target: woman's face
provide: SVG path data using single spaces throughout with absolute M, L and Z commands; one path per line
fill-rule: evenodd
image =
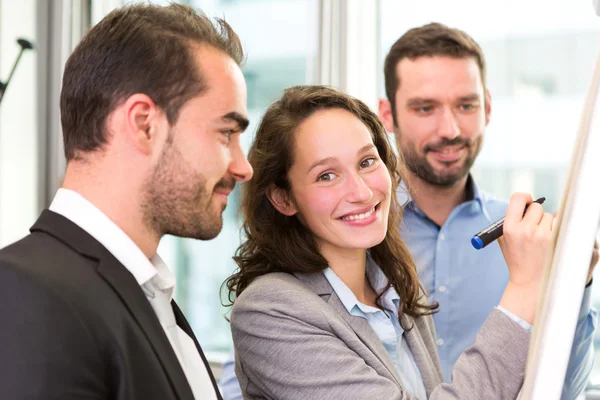
M 386 235 L 391 193 L 391 177 L 373 142 L 371 132 L 360 120 L 351 113 L 342 109 L 329 109 L 316 112 L 302 123 L 295 133 L 294 150 L 294 163 L 288 175 L 291 186 L 290 206 L 286 214 L 292 215 L 297 213 L 302 222 L 311 230 L 316 237 L 324 254 L 332 251 L 368 249 L 382 242 Z

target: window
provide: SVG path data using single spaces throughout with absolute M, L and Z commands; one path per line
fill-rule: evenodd
M 36 1 L 28 0 L 16 3 L 0 0 L 0 61 L 0 81 L 6 83 L 21 47 L 17 43 L 17 39 L 22 38 L 32 42 L 36 49 L 24 52 L 17 66 L 0 105 L 0 248 L 24 237 L 38 216 L 38 136 L 37 81 L 36 64 L 38 60 L 37 42 Z

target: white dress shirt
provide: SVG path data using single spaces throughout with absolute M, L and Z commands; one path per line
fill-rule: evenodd
M 174 313 L 170 303 L 172 298 L 176 279 L 157 253 L 149 260 L 131 238 L 101 211 L 81 195 L 73 191 L 61 188 L 57 192 L 49 209 L 63 216 L 83 229 L 104 246 L 134 277 L 144 292 L 155 312 L 180 363 L 196 399 L 218 399 L 208 372 L 193 341 L 180 327 L 176 325 Z

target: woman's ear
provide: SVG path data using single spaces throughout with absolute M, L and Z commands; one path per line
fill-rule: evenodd
M 281 213 L 287 216 L 291 216 L 295 215 L 298 211 L 293 201 L 285 190 L 280 188 L 273 184 L 267 191 L 267 196 L 272 205 Z

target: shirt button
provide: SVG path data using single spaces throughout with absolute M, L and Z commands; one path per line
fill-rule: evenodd
M 436 342 L 438 346 L 442 346 L 444 344 L 444 340 L 440 338 L 438 338 Z
M 446 292 L 447 288 L 446 286 L 442 285 L 440 287 L 439 285 L 438 291 L 442 293 Z
M 446 239 L 444 238 L 446 238 L 444 233 L 440 233 L 439 235 L 439 239 L 443 241 Z

